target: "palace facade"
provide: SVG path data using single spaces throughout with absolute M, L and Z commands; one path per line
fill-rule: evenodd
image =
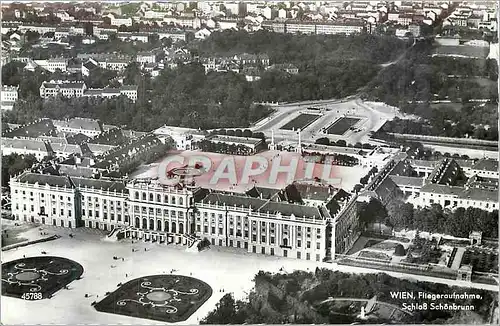
M 356 195 L 332 187 L 294 183 L 283 189 L 253 188 L 244 193 L 231 193 L 180 185 L 166 186 L 153 179 L 138 179 L 129 181 L 105 179 L 96 179 L 67 176 L 57 176 L 25 172 L 10 181 L 12 197 L 12 212 L 16 220 L 71 228 L 82 227 L 95 228 L 110 232 L 109 237 L 119 233 L 128 238 L 163 243 L 173 243 L 191 246 L 206 238 L 212 245 L 242 248 L 249 252 L 318 261 L 332 261 L 335 254 L 344 254 L 359 236 L 357 230 Z

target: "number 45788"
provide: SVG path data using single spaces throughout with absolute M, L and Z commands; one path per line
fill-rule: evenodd
M 27 293 L 23 293 L 23 295 L 21 297 L 22 299 L 27 300 L 41 300 L 42 298 L 42 293 L 38 292 L 34 292 L 30 293 L 29 292 Z

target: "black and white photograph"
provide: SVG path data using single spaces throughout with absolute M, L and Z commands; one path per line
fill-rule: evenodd
M 499 157 L 498 144 L 499 44 L 498 1 L 252 1 L 0 1 L 1 10 L 1 277 L 0 324 L 5 325 L 154 325 L 385 324 L 460 324 L 499 325 Z

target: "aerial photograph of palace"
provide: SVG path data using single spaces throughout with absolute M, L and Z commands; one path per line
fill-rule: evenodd
M 2 266 L 1 322 L 8 324 L 69 323 L 102 324 L 333 324 L 374 323 L 499 324 L 498 298 L 498 185 L 498 4 L 494 1 L 202 1 L 2 2 L 1 36 Z

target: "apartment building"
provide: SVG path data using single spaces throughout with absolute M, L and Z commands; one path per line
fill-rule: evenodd
M 46 98 L 58 95 L 61 95 L 65 97 L 81 97 L 87 88 L 84 82 L 80 81 L 76 82 L 70 81 L 57 81 L 43 82 L 40 88 L 40 98 Z
M 130 62 L 128 59 L 114 58 L 109 58 L 104 60 L 99 60 L 99 66 L 104 69 L 116 71 L 124 71 Z
M 350 34 L 361 33 L 365 31 L 367 27 L 361 19 L 351 20 L 344 19 L 337 21 L 305 21 L 295 20 L 277 21 L 269 22 L 265 21 L 262 23 L 262 27 L 270 29 L 275 32 L 284 33 L 320 34 Z
M 124 42 L 131 41 L 139 41 L 145 43 L 149 42 L 149 33 L 142 33 L 124 32 L 118 32 L 117 34 L 117 38 Z
M 407 200 L 416 205 L 425 207 L 434 204 L 440 204 L 443 208 L 454 209 L 460 207 L 465 208 L 474 207 L 489 211 L 498 209 L 498 160 L 484 159 L 474 161 L 445 158 L 437 161 L 407 160 L 399 162 L 390 174 L 389 178 L 406 196 L 410 196 Z
M 176 16 L 168 15 L 163 18 L 163 23 L 169 25 L 185 27 L 193 29 L 197 29 L 201 28 L 201 22 L 200 18 L 192 16 Z
M 56 72 L 54 71 L 59 70 L 62 72 L 66 72 L 68 67 L 68 59 L 64 58 L 51 58 L 53 59 L 41 60 L 33 60 L 34 63 L 42 68 L 51 72 Z
M 67 81 L 51 81 L 42 83 L 40 90 L 40 97 L 46 98 L 58 95 L 61 95 L 65 97 L 91 97 L 110 98 L 124 95 L 134 102 L 137 100 L 137 85 L 124 85 L 118 88 L 88 89 L 84 82 L 78 81 L 79 82 Z
M 25 155 L 34 155 L 36 159 L 40 161 L 44 158 L 52 155 L 52 150 L 49 144 L 41 140 L 37 140 L 32 138 L 12 138 L 2 137 L 2 144 L 1 149 L 4 156 L 12 154 Z
M 150 63 L 153 64 L 157 62 L 158 57 L 157 53 L 153 52 L 138 52 L 136 56 L 136 62 L 142 65 Z
M 17 86 L 9 86 L 3 85 L 5 86 L 2 86 L 0 94 L 1 94 L 1 110 L 12 110 L 15 103 L 18 99 L 18 91 L 19 87 Z
M 137 86 L 133 85 L 124 85 L 118 88 L 111 88 L 91 89 L 87 89 L 82 96 L 87 97 L 112 98 L 124 95 L 129 98 L 133 102 L 137 102 Z
M 449 208 L 451 209 L 460 207 L 465 208 L 474 207 L 489 211 L 498 210 L 499 206 L 498 201 L 498 189 L 490 189 L 443 185 L 439 184 L 425 184 L 420 190 L 420 202 L 422 206 L 428 206 L 432 204 L 439 204 L 444 208 Z
M 92 138 L 99 135 L 103 132 L 103 128 L 101 122 L 98 120 L 86 118 L 80 118 L 76 117 L 71 119 L 65 120 L 52 120 L 52 122 L 57 131 L 62 133 L 69 134 L 82 134 Z
M 111 23 L 112 26 L 116 26 L 118 27 L 122 25 L 124 25 L 128 27 L 132 26 L 133 22 L 132 18 L 120 17 L 118 17 L 112 14 L 109 14 L 104 17 L 108 17 L 110 19 Z

